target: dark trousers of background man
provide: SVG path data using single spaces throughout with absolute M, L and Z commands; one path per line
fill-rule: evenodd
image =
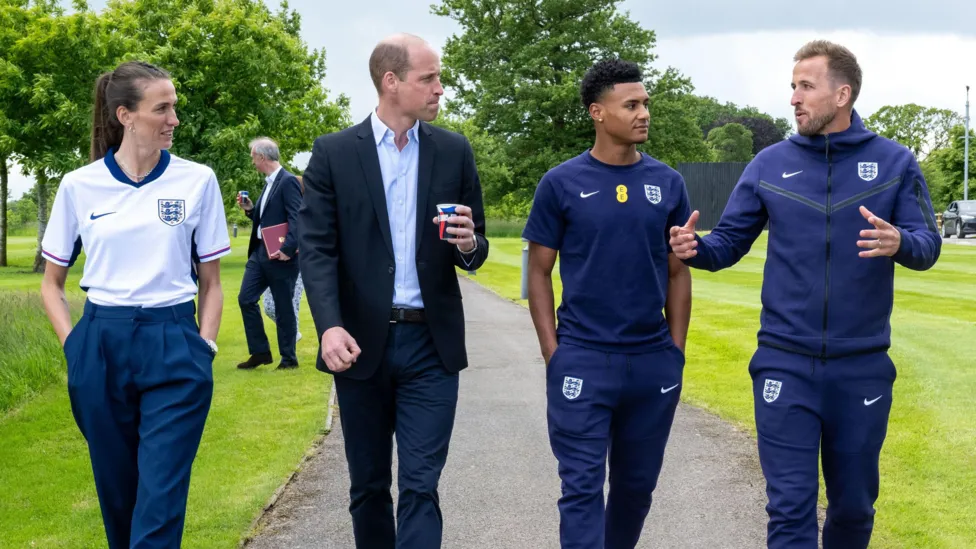
M 260 297 L 266 289 L 270 289 L 277 313 L 275 322 L 277 329 L 278 346 L 282 362 L 288 364 L 297 364 L 296 348 L 297 326 L 297 318 L 292 304 L 299 267 L 297 257 L 285 262 L 269 259 L 263 245 L 253 253 L 247 261 L 239 295 L 239 303 L 242 313 L 249 353 L 253 355 L 270 353 L 270 345 L 264 327 L 259 305 Z

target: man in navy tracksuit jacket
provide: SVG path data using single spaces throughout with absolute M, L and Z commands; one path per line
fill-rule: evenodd
M 676 255 L 691 266 L 712 271 L 730 267 L 744 256 L 769 222 L 758 348 L 751 362 L 760 463 L 767 481 L 768 547 L 817 548 L 818 457 L 822 458 L 828 505 L 822 540 L 824 549 L 868 547 L 879 488 L 879 455 L 886 434 L 896 370 L 888 355 L 895 263 L 914 270 L 927 270 L 937 261 L 941 245 L 927 188 L 917 162 L 907 148 L 868 131 L 852 106 L 860 87 L 861 72 L 853 55 L 841 46 L 819 41 L 804 46 L 795 57 L 793 102 L 800 134 L 762 150 L 744 171 L 715 230 L 705 237 L 694 236 L 695 212 L 685 226 L 671 228 L 671 245 Z

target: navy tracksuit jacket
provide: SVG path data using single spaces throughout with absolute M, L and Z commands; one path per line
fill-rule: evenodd
M 769 547 L 817 547 L 818 457 L 822 457 L 828 500 L 827 518 L 823 536 L 824 548 L 867 547 L 873 525 L 873 504 L 878 495 L 878 458 L 886 433 L 895 368 L 888 357 L 895 263 L 916 271 L 931 268 L 939 257 L 941 244 L 927 187 L 914 156 L 903 146 L 868 131 L 855 111 L 848 130 L 810 137 L 798 135 L 762 150 L 744 171 L 715 230 L 698 240 L 698 254 L 685 262 L 694 267 L 716 271 L 738 263 L 768 223 L 768 246 L 764 271 L 759 348 L 749 367 L 753 378 L 760 460 L 767 480 Z M 875 228 L 858 212 L 861 205 L 899 229 L 901 245 L 894 257 L 861 258 L 857 244 L 861 230 Z

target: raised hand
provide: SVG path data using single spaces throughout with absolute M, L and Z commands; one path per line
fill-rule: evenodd
M 695 225 L 699 217 L 699 211 L 695 210 L 689 218 L 687 223 L 683 227 L 674 226 L 670 228 L 670 238 L 669 243 L 675 256 L 682 260 L 691 258 L 697 255 L 696 247 L 698 243 L 695 238 Z

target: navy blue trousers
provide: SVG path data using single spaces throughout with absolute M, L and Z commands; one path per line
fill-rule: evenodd
M 336 376 L 335 381 L 350 478 L 350 510 L 357 549 L 438 549 L 441 545 L 443 522 L 437 488 L 442 470 L 446 462 L 458 398 L 459 376 L 443 367 L 426 324 L 398 323 L 391 325 L 384 357 L 376 373 L 365 381 Z M 391 495 L 393 438 L 395 434 L 397 447 L 399 496 L 395 523 Z
M 561 343 L 551 358 L 547 370 L 548 425 L 551 448 L 558 462 L 558 472 L 562 482 L 562 495 L 559 501 L 561 548 L 566 549 L 633 549 L 637 544 L 652 501 L 680 394 L 684 360 L 683 353 L 675 346 L 648 354 L 613 354 Z M 604 486 L 609 452 L 609 494 L 604 508 Z
M 863 549 L 868 547 L 872 531 L 875 511 L 873 506 L 879 494 L 879 455 L 886 436 L 896 370 L 886 352 L 880 352 L 825 360 L 760 346 L 751 362 L 760 463 L 767 482 L 768 548 L 818 548 L 817 502 L 819 486 L 818 457 L 822 462 L 828 504 L 823 532 L 823 549 Z
M 169 308 L 103 307 L 86 302 L 84 314 L 64 343 L 68 369 L 68 388 L 73 415 L 88 444 L 97 493 L 110 549 L 170 549 L 180 547 L 192 464 L 199 445 L 212 398 L 212 353 L 200 334 L 194 318 L 195 304 L 191 301 Z
M 238 299 L 242 314 L 249 354 L 253 355 L 271 352 L 258 302 L 265 290 L 270 288 L 272 298 L 275 304 L 278 349 L 282 359 L 286 363 L 297 364 L 296 343 L 298 322 L 292 302 L 294 296 L 296 283 L 300 270 L 297 256 L 286 262 L 269 259 L 262 244 L 247 260 Z

